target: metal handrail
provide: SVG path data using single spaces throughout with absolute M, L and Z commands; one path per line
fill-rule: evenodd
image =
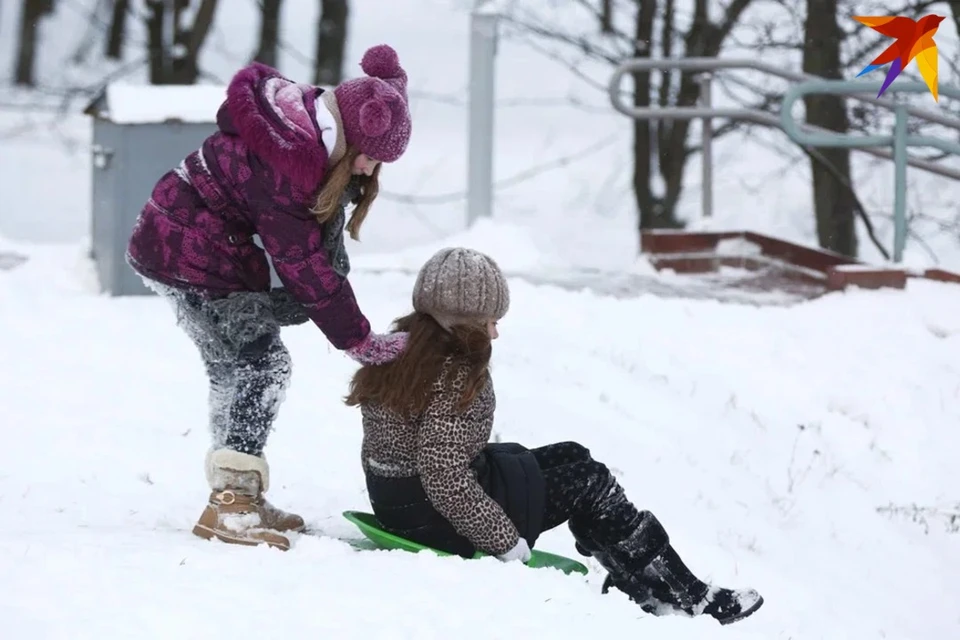
M 911 157 L 898 147 L 897 135 L 906 135 L 905 116 L 913 116 L 960 131 L 960 119 L 875 97 L 880 87 L 872 83 L 826 80 L 819 76 L 791 71 L 755 60 L 697 57 L 672 59 L 628 59 L 617 67 L 608 84 L 608 94 L 615 110 L 634 119 L 643 120 L 703 120 L 703 185 L 702 204 L 704 217 L 712 216 L 712 119 L 717 117 L 754 123 L 784 130 L 790 138 L 799 144 L 818 146 L 841 146 L 893 161 L 898 167 L 902 164 L 904 186 L 906 165 L 960 181 L 960 168 L 953 168 L 933 161 Z M 836 142 L 842 135 L 824 128 L 806 124 L 800 125 L 786 114 L 800 96 L 815 92 L 840 93 L 894 112 L 903 131 L 892 136 L 850 136 L 857 141 Z M 702 107 L 638 107 L 625 104 L 619 87 L 625 75 L 638 72 L 669 69 L 704 72 L 701 96 Z M 720 70 L 754 70 L 799 84 L 787 90 L 779 116 L 749 108 L 714 108 L 711 103 L 711 73 Z M 900 261 L 905 240 L 905 198 L 896 182 L 895 187 L 895 220 L 894 261 Z M 958 153 L 959 145 L 928 136 L 908 136 L 907 146 L 931 146 L 949 153 Z M 920 83 L 905 83 L 890 86 L 890 93 L 927 91 L 927 86 Z M 940 86 L 940 92 L 951 97 L 960 97 L 960 89 Z M 893 146 L 893 151 L 885 150 L 882 146 Z M 790 103 L 786 102 L 786 95 L 791 95 Z
M 907 186 L 906 169 L 910 159 L 906 152 L 909 146 L 933 147 L 949 154 L 960 155 L 960 144 L 932 136 L 910 135 L 907 130 L 907 119 L 910 115 L 910 108 L 904 104 L 894 104 L 895 119 L 894 130 L 891 135 L 860 135 L 827 131 L 804 131 L 792 116 L 792 106 L 805 95 L 813 94 L 856 95 L 862 92 L 876 93 L 880 91 L 883 83 L 867 83 L 860 81 L 819 79 L 807 81 L 792 87 L 784 94 L 780 116 L 780 123 L 789 137 L 799 144 L 818 147 L 867 148 L 886 146 L 893 147 L 894 173 L 894 239 L 893 262 L 901 262 L 906 242 L 906 190 Z M 906 82 L 893 85 L 887 90 L 897 93 L 923 93 L 929 90 L 926 84 L 917 82 Z M 955 99 L 960 98 L 960 88 L 948 85 L 939 86 L 939 93 Z
M 791 71 L 758 61 L 747 59 L 725 59 L 705 57 L 654 59 L 640 58 L 626 60 L 616 68 L 607 87 L 613 107 L 619 112 L 637 119 L 692 119 L 708 117 L 723 117 L 733 119 L 746 119 L 757 114 L 770 115 L 760 111 L 745 108 L 735 109 L 717 109 L 718 116 L 710 108 L 703 110 L 697 107 L 668 107 L 661 109 L 657 107 L 632 107 L 622 103 L 619 86 L 624 75 L 636 72 L 672 69 L 683 71 L 693 71 L 710 72 L 722 70 L 754 70 L 796 83 L 825 80 L 822 76 Z M 908 113 L 937 124 L 960 130 L 960 119 L 954 118 L 908 105 Z M 896 102 L 887 99 L 864 96 L 857 96 L 859 100 L 893 111 L 897 106 Z

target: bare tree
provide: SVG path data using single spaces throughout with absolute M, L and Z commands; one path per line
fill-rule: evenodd
M 164 84 L 172 63 L 169 60 L 172 55 L 171 46 L 165 38 L 165 32 L 170 28 L 165 25 L 164 19 L 167 10 L 166 3 L 162 0 L 144 0 L 147 11 L 145 21 L 147 33 L 147 41 L 149 64 L 149 76 L 151 84 Z
M 261 10 L 259 44 L 254 60 L 273 67 L 277 67 L 277 56 L 279 40 L 279 34 L 280 16 L 282 0 L 261 0 L 259 4 Z
M 824 148 L 811 161 L 813 200 L 820 246 L 853 257 L 857 256 L 857 240 L 855 223 L 856 205 L 854 192 L 845 185 L 851 183 L 850 164 L 850 150 L 845 148 Z M 803 72 L 831 79 L 843 79 L 845 68 L 840 56 L 844 35 L 838 24 L 838 0 L 807 0 L 803 52 Z M 845 134 L 849 129 L 849 121 L 844 97 L 839 95 L 825 95 L 809 94 L 804 97 L 807 123 Z
M 342 79 L 343 62 L 347 36 L 349 8 L 347 0 L 320 0 L 321 7 L 317 30 L 317 39 L 313 83 L 319 85 L 337 85 Z
M 117 60 L 122 59 L 123 49 L 126 36 L 126 21 L 129 11 L 129 0 L 113 0 L 105 52 L 106 57 Z
M 173 0 L 172 15 L 168 13 L 168 3 L 163 0 L 144 0 L 148 11 L 146 19 L 151 84 L 194 84 L 200 76 L 198 61 L 199 53 L 209 33 L 219 0 L 198 0 L 192 26 L 185 24 L 184 15 L 193 3 L 189 0 Z
M 854 15 L 893 15 L 917 18 L 937 9 L 942 0 L 809 0 L 804 3 L 778 0 L 768 6 L 779 4 L 785 12 L 780 15 L 766 14 L 765 19 L 742 24 L 737 43 L 762 55 L 770 51 L 800 56 L 804 72 L 832 79 L 852 78 L 892 43 L 891 39 L 868 28 L 853 20 Z M 882 255 L 889 255 L 874 234 L 872 223 L 855 190 L 851 173 L 851 153 L 848 149 L 826 147 L 804 148 L 811 165 L 813 198 L 819 246 L 855 257 L 858 253 L 855 218 L 858 214 L 872 240 Z M 805 96 L 806 122 L 842 133 L 875 134 L 890 131 L 893 124 L 890 111 L 840 96 L 814 94 Z M 751 101 L 759 94 L 766 94 L 768 105 L 774 110 L 779 109 L 783 89 L 765 89 L 761 87 L 750 95 Z M 931 125 L 920 119 L 911 119 L 908 128 L 913 132 L 931 132 Z M 903 71 L 903 77 L 913 78 L 917 73 L 911 66 Z
M 54 6 L 53 0 L 23 0 L 21 16 L 15 73 L 15 83 L 18 85 L 31 87 L 35 86 L 35 66 L 37 47 L 37 29 L 42 18 L 53 12 Z
M 681 21 L 675 0 L 575 0 L 574 4 L 595 20 L 598 32 L 590 33 L 562 27 L 555 21 L 536 15 L 522 15 L 509 20 L 538 48 L 541 40 L 566 47 L 567 56 L 556 55 L 575 73 L 600 90 L 606 91 L 605 77 L 598 82 L 569 58 L 576 57 L 590 62 L 616 66 L 626 58 L 712 57 L 719 55 L 727 39 L 753 0 L 730 0 L 717 12 L 718 3 L 712 0 L 692 0 L 693 11 L 685 28 L 678 27 Z M 654 122 L 636 120 L 633 124 L 633 186 L 638 213 L 638 229 L 682 227 L 676 216 L 687 162 L 697 150 L 687 144 L 692 123 L 687 120 L 664 120 Z M 668 71 L 659 74 L 659 82 L 655 84 L 653 72 L 633 73 L 633 105 L 639 107 L 695 106 L 700 98 L 700 86 L 696 73 Z M 722 136 L 736 129 L 737 123 L 725 122 L 716 128 L 715 136 Z

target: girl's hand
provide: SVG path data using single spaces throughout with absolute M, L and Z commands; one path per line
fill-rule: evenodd
M 528 562 L 531 558 L 532 554 L 527 541 L 521 536 L 514 547 L 503 554 L 497 556 L 500 561 L 507 562 L 519 560 L 523 563 Z
M 350 349 L 346 350 L 347 355 L 362 365 L 378 365 L 385 364 L 394 360 L 401 354 L 406 345 L 409 334 L 405 332 L 398 332 L 387 334 L 377 334 L 370 332 L 364 340 Z

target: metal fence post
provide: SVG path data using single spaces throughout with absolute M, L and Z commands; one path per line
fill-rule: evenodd
M 495 63 L 499 15 L 492 8 L 485 8 L 485 2 L 480 0 L 471 12 L 470 21 L 468 132 L 467 207 L 467 227 L 471 226 L 479 217 L 492 217 L 493 195 L 494 100 L 495 88 Z
M 711 219 L 713 212 L 713 159 L 712 148 L 713 136 L 712 117 L 708 115 L 703 118 L 702 125 L 702 148 L 701 152 L 702 172 L 702 217 Z M 699 78 L 701 97 L 701 105 L 707 109 L 712 109 L 712 74 L 704 73 Z
M 894 227 L 893 260 L 896 264 L 901 262 L 906 242 L 907 229 L 906 214 L 907 166 L 907 123 L 908 113 L 904 104 L 898 104 L 895 111 L 895 120 L 893 145 L 894 161 Z

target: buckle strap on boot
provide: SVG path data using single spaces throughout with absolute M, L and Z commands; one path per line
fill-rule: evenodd
M 225 490 L 212 492 L 210 496 L 210 502 L 217 507 L 220 512 L 225 513 L 242 513 L 259 509 L 260 503 L 259 496 L 252 496 L 236 492 L 230 489 Z

